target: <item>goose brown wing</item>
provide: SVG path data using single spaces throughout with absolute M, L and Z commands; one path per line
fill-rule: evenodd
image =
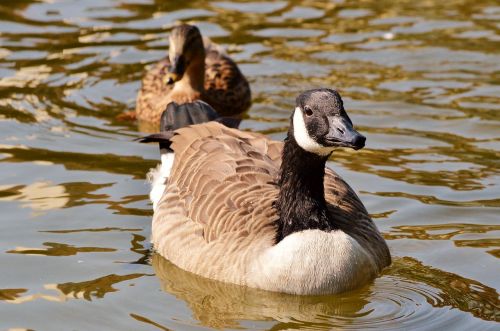
M 169 94 L 172 88 L 170 85 L 165 84 L 164 79 L 170 66 L 170 62 L 168 58 L 165 58 L 154 65 L 152 69 L 148 70 L 143 78 L 141 88 L 139 91 L 136 102 L 136 112 L 139 118 L 148 118 L 158 120 L 166 106 L 164 101 L 165 96 Z
M 378 263 L 379 270 L 390 264 L 391 260 L 389 250 L 382 236 L 371 219 L 366 209 L 352 188 L 336 173 L 327 167 L 325 174 L 325 178 L 324 182 L 325 188 L 325 198 L 328 204 L 328 209 L 333 218 L 340 229 L 355 239 L 375 257 L 372 259 Z
M 249 108 L 251 103 L 251 92 L 248 82 L 239 69 L 235 62 L 228 57 L 214 50 L 210 50 L 206 56 L 205 67 L 205 91 L 203 99 L 215 108 L 217 112 L 223 116 L 228 116 L 240 114 Z
M 278 192 L 274 182 L 279 166 L 281 143 L 273 142 L 261 135 L 233 130 L 214 122 L 178 130 L 173 138 L 171 147 L 177 156 L 169 180 L 165 195 L 158 209 L 162 209 L 161 204 L 180 206 L 186 219 L 195 223 L 200 230 L 199 235 L 208 243 L 224 236 L 250 237 L 275 231 L 273 222 L 278 218 L 272 204 Z

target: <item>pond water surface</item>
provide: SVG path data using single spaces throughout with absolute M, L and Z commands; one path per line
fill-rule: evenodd
M 499 330 L 500 246 L 500 7 L 497 1 L 283 1 L 265 2 L 127 0 L 1 0 L 0 13 L 0 329 L 65 330 L 163 330 L 240 329 L 257 330 L 324 329 Z M 386 238 L 394 257 L 394 263 L 375 282 L 353 292 L 335 296 L 299 297 L 259 291 L 213 282 L 182 271 L 157 256 L 148 257 L 151 211 L 144 173 L 158 162 L 157 146 L 134 143 L 133 139 L 141 134 L 137 124 L 115 121 L 117 114 L 133 109 L 144 68 L 166 55 L 168 30 L 179 20 L 197 24 L 204 34 L 226 47 L 250 80 L 254 103 L 241 127 L 283 140 L 297 93 L 315 87 L 335 87 L 342 93 L 347 111 L 361 132 L 368 136 L 367 148 L 356 152 L 339 149 L 329 164 L 355 188 Z

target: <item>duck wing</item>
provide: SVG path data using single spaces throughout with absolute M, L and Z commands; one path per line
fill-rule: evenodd
M 223 116 L 232 116 L 240 114 L 248 109 L 251 104 L 251 90 L 248 82 L 234 61 L 225 54 L 219 52 L 212 48 L 206 53 L 205 68 L 205 79 L 203 99 L 216 109 L 219 114 Z
M 166 106 L 165 101 L 165 96 L 171 92 L 173 85 L 169 85 L 165 84 L 164 79 L 170 66 L 170 62 L 168 57 L 153 65 L 152 69 L 148 70 L 142 80 L 142 84 L 136 100 L 136 112 L 138 118 L 146 118 L 158 120 Z

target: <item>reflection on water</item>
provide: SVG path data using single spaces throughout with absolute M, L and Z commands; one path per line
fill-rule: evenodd
M 486 225 L 464 224 L 454 224 L 451 223 L 443 225 L 436 225 L 404 226 L 399 226 L 393 227 L 393 231 L 385 236 L 386 239 L 402 239 L 404 238 L 426 240 L 449 240 L 456 236 L 471 234 L 480 234 L 487 233 L 491 231 L 500 231 L 500 225 Z M 496 248 L 496 247 L 500 247 L 500 239 L 496 238 L 489 238 L 487 239 L 477 239 L 461 240 L 453 239 L 454 244 L 458 247 L 487 248 L 493 247 L 497 249 L 486 250 L 486 252 L 497 258 L 500 257 L 500 249 Z
M 118 275 L 113 274 L 88 281 L 73 283 L 75 282 L 61 283 L 54 286 L 63 293 L 66 297 L 83 298 L 87 300 L 91 300 L 91 297 L 102 298 L 108 293 L 115 292 L 118 290 L 112 287 L 114 284 L 144 276 L 144 274 L 140 274 Z
M 398 329 L 402 328 L 487 330 L 498 328 L 499 315 L 498 300 L 500 265 L 499 189 L 500 123 L 500 48 L 500 5 L 494 0 L 424 1 L 320 1 L 298 0 L 263 1 L 59 0 L 3 0 L 0 4 L 0 282 L 0 329 L 102 329 L 167 330 L 216 328 L 273 329 Z M 254 101 L 241 128 L 283 139 L 296 94 L 305 89 L 323 86 L 339 88 L 354 123 L 368 138 L 366 149 L 358 151 L 337 150 L 330 163 L 356 189 L 388 241 L 396 262 L 370 286 L 345 295 L 322 297 L 292 297 L 215 283 L 184 273 L 153 255 L 153 266 L 148 264 L 151 210 L 143 174 L 157 163 L 157 147 L 137 145 L 132 139 L 156 128 L 116 120 L 117 114 L 134 109 L 136 94 L 145 69 L 166 55 L 169 29 L 178 21 L 196 23 L 204 34 L 225 47 L 251 82 Z M 157 271 L 159 278 L 145 277 Z
M 36 182 L 26 186 L 19 185 L 15 186 L 0 187 L 1 196 L 0 199 L 7 201 L 17 200 L 25 202 L 25 206 L 37 211 L 43 211 L 60 208 L 64 207 L 69 200 L 63 186 L 53 185 L 49 182 Z
M 23 293 L 27 291 L 26 289 L 0 289 L 0 300 L 13 300 L 17 298 Z
M 14 250 L 7 251 L 6 253 L 23 254 L 41 255 L 54 256 L 66 256 L 75 255 L 79 253 L 86 252 L 112 252 L 116 250 L 112 248 L 90 247 L 75 247 L 70 245 L 57 243 L 53 243 L 47 242 L 42 245 L 49 247 L 46 249 L 28 248 L 22 247 L 18 247 Z
M 101 277 L 92 280 L 80 282 L 71 282 L 59 284 L 48 284 L 44 285 L 44 289 L 51 291 L 51 294 L 38 293 L 33 295 L 29 295 L 21 296 L 28 290 L 24 289 L 0 289 L 0 300 L 4 300 L 13 303 L 21 303 L 38 299 L 43 299 L 51 301 L 58 301 L 63 302 L 69 299 L 83 299 L 91 301 L 92 297 L 97 298 L 103 298 L 106 294 L 118 291 L 112 286 L 118 283 L 138 278 L 144 276 L 144 274 L 140 274 L 118 275 L 113 274 Z
M 260 320 L 265 319 L 278 321 L 282 323 L 291 323 L 295 321 L 299 323 L 327 323 L 330 316 L 339 315 L 352 318 L 364 316 L 368 313 L 362 311 L 363 307 L 369 302 L 365 299 L 368 294 L 361 291 L 354 292 L 359 295 L 334 297 L 314 296 L 297 296 L 265 291 L 213 281 L 182 270 L 172 264 L 157 254 L 153 254 L 152 263 L 156 274 L 160 279 L 163 290 L 172 294 L 187 303 L 195 316 L 203 325 L 216 328 L 227 327 L 239 327 L 239 320 Z
M 435 307 L 441 307 L 450 306 L 466 312 L 470 312 L 475 316 L 487 320 L 496 321 L 500 319 L 500 304 L 499 295 L 495 289 L 484 285 L 479 282 L 459 276 L 458 275 L 422 265 L 422 263 L 410 258 L 404 258 L 393 266 L 389 272 L 392 275 L 398 276 L 420 282 L 428 285 L 440 290 L 438 297 L 428 299 L 427 301 Z
M 203 278 L 180 269 L 155 253 L 151 259 L 156 275 L 160 278 L 163 290 L 174 295 L 187 303 L 198 321 L 207 326 L 215 328 L 229 327 L 233 328 L 240 327 L 240 320 L 273 320 L 278 322 L 272 329 L 332 328 L 339 327 L 354 329 L 370 326 L 377 326 L 384 329 L 400 328 L 395 322 L 404 318 L 405 327 L 418 327 L 424 319 L 435 328 L 448 323 L 441 312 L 431 308 L 455 308 L 486 320 L 495 321 L 500 318 L 500 300 L 496 290 L 476 281 L 426 266 L 412 258 L 397 259 L 389 270 L 372 285 L 349 293 L 331 296 L 296 296 L 265 291 L 227 284 Z M 422 299 L 429 304 L 422 307 Z

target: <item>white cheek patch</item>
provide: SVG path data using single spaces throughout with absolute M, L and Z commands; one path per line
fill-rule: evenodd
M 309 152 L 324 156 L 328 155 L 333 151 L 334 147 L 327 147 L 322 145 L 317 142 L 310 136 L 305 124 L 302 111 L 300 107 L 296 107 L 294 113 L 293 119 L 294 135 L 296 141 L 300 147 Z

